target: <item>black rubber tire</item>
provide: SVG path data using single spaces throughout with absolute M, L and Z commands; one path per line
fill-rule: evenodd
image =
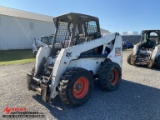
M 156 60 L 155 67 L 158 69 L 160 69 L 160 56 L 158 56 Z
M 72 68 L 66 71 L 61 79 L 60 84 L 58 88 L 59 92 L 59 96 L 63 103 L 67 104 L 65 105 L 74 106 L 78 106 L 83 104 L 89 99 L 91 94 L 92 94 L 93 88 L 93 77 L 91 73 L 87 70 L 80 68 Z M 73 88 L 74 84 L 80 77 L 84 77 L 87 78 L 89 84 L 88 86 L 88 90 L 86 94 L 83 98 L 79 99 L 76 98 L 73 93 Z
M 131 58 L 132 54 L 131 52 L 127 58 L 128 65 L 129 63 L 131 66 Z
M 154 64 L 154 60 L 150 60 L 147 64 L 148 69 L 149 68 L 153 68 Z
M 133 65 L 135 65 L 135 61 L 133 61 L 131 57 L 133 56 L 133 52 L 132 54 L 131 52 L 127 58 L 127 60 L 128 64 Z
M 116 63 L 109 61 L 105 61 L 101 63 L 100 69 L 98 73 L 98 77 L 100 84 L 101 89 L 107 91 L 112 91 L 116 90 L 119 86 L 121 81 L 121 78 L 122 74 L 120 66 Z M 117 79 L 114 84 L 113 84 L 111 80 L 111 76 L 113 77 L 112 75 L 114 74 L 114 78 L 112 79 L 116 79 L 117 77 Z M 115 70 L 118 72 L 116 76 L 115 73 L 112 72 Z

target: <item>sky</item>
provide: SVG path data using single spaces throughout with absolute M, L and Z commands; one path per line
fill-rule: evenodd
M 142 30 L 149 29 L 160 29 L 160 0 L 0 0 L 0 6 L 8 7 L 26 11 L 42 14 L 56 17 L 56 16 L 67 13 L 72 12 L 81 13 L 90 15 L 95 16 L 99 18 L 101 28 L 106 29 L 112 32 L 119 32 L 136 31 L 141 32 Z

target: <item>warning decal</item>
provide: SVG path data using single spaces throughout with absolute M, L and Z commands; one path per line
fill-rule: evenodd
M 117 47 L 116 49 L 115 47 L 115 56 L 121 56 L 121 47 Z

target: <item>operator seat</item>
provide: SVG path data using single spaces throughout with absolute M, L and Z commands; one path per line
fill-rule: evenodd
M 151 56 L 152 52 L 156 45 L 156 41 L 150 39 L 143 45 L 142 45 L 140 50 L 139 51 L 139 55 L 142 57 Z
M 55 57 L 57 55 L 58 51 L 59 51 L 63 48 L 61 43 L 59 42 L 56 43 L 55 42 L 52 48 L 51 54 L 49 54 L 53 57 Z
M 66 48 L 69 46 L 70 40 L 65 40 L 64 43 L 63 47 Z
M 62 44 L 58 42 L 54 44 L 54 46 L 55 48 L 60 50 L 61 48 L 62 50 Z
M 83 34 L 78 34 L 76 38 L 76 40 L 75 45 L 80 44 L 85 42 L 85 35 Z
M 156 42 L 152 40 L 148 40 L 146 44 L 146 48 L 151 49 L 152 49 L 156 46 Z

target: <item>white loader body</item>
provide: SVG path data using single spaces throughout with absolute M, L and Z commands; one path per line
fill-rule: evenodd
M 100 83 L 103 90 L 112 91 L 118 88 L 121 80 L 122 73 L 121 69 L 122 65 L 122 39 L 119 33 L 108 34 L 102 37 L 100 30 L 99 21 L 97 17 L 76 13 L 70 13 L 54 18 L 54 22 L 56 27 L 57 28 L 52 46 L 45 46 L 40 48 L 37 53 L 35 66 L 31 72 L 27 75 L 28 87 L 29 90 L 35 90 L 40 92 L 42 96 L 42 100 L 49 101 L 53 99 L 58 95 L 63 102 L 68 105 L 80 105 L 86 102 L 91 94 L 93 90 L 93 80 L 98 79 Z
M 61 49 L 61 50 L 57 58 L 50 59 L 47 64 L 53 63 L 54 65 L 52 75 L 52 82 L 50 87 L 51 91 L 51 96 L 49 97 L 54 98 L 58 93 L 57 94 L 56 88 L 58 85 L 62 75 L 68 69 L 74 67 L 80 67 L 86 69 L 90 71 L 94 71 L 93 72 L 95 75 L 99 69 L 101 62 L 103 62 L 106 58 L 81 58 L 79 59 L 80 54 L 84 52 L 93 48 L 95 48 L 102 45 L 110 47 L 111 51 L 107 56 L 108 60 L 109 59 L 114 62 L 119 64 L 119 66 L 122 66 L 122 40 L 121 36 L 116 36 L 116 33 L 114 33 L 103 37 L 84 43 L 71 47 L 65 49 Z M 36 57 L 36 61 L 35 68 L 37 72 L 39 68 L 41 62 L 44 57 L 48 57 L 51 50 L 51 48 L 47 47 L 41 47 Z M 115 41 L 114 45 L 111 43 L 114 39 Z M 102 54 L 104 54 L 104 49 L 103 52 Z M 104 46 L 103 48 L 105 48 Z

